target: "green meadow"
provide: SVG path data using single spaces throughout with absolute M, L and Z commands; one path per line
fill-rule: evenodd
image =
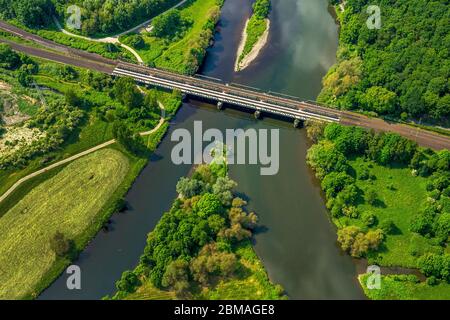
M 57 265 L 68 261 L 57 261 L 64 258 L 57 258 L 49 245 L 50 240 L 56 232 L 60 232 L 74 241 L 77 247 L 81 249 L 87 242 L 91 235 L 101 227 L 103 220 L 99 214 L 108 201 L 121 184 L 130 169 L 130 163 L 127 157 L 118 150 L 104 149 L 79 159 L 71 163 L 54 176 L 38 185 L 25 196 L 0 219 L 0 263 L 1 267 L 0 280 L 2 284 L 0 288 L 0 299 L 13 299 L 31 297 L 35 297 L 38 292 L 37 287 L 45 276 Z

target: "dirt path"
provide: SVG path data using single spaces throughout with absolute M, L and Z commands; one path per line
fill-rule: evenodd
M 35 177 L 55 168 L 68 163 L 75 160 L 99 150 L 109 146 L 115 143 L 115 139 L 112 139 L 94 147 L 52 164 L 44 168 L 34 172 L 20 179 L 9 188 L 5 193 L 0 196 L 0 203 L 3 201 L 12 193 L 23 183 Z M 165 120 L 165 109 L 162 103 L 161 104 L 158 100 L 158 104 L 161 109 L 161 118 L 157 126 L 149 131 L 139 133 L 142 136 L 146 136 L 151 134 L 157 131 L 161 127 Z

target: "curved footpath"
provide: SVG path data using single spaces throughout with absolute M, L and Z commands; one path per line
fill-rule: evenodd
M 94 147 L 57 162 L 37 171 L 34 172 L 20 179 L 13 185 L 3 194 L 0 197 L 0 203 L 3 201 L 23 183 L 33 178 L 50 170 L 70 162 L 104 148 L 113 144 L 117 141 L 112 139 Z M 139 133 L 142 136 L 146 136 L 151 134 L 157 131 L 161 127 L 165 120 L 165 109 L 162 103 L 161 104 L 158 100 L 158 104 L 161 110 L 161 117 L 159 122 L 157 126 L 149 131 Z
M 140 56 L 134 49 L 124 44 L 119 41 L 119 37 L 126 34 L 139 30 L 143 28 L 147 25 L 150 24 L 154 17 L 132 28 L 115 35 L 101 38 L 93 38 L 76 34 L 66 30 L 61 25 L 57 18 L 53 15 L 53 19 L 58 29 L 63 33 L 70 36 L 90 41 L 106 43 L 118 44 L 133 54 L 136 58 L 139 63 L 144 63 L 143 59 Z M 173 9 L 177 8 L 187 2 L 189 0 L 182 0 L 182 1 L 163 12 L 160 15 L 165 13 Z M 149 30 L 151 31 L 152 27 L 150 25 Z

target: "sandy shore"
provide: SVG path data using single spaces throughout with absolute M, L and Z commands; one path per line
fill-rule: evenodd
M 249 20 L 247 19 L 242 35 L 240 44 L 237 51 L 235 67 L 235 72 L 240 71 L 244 69 L 250 65 L 258 56 L 260 52 L 267 42 L 270 28 L 270 19 L 265 19 L 267 26 L 266 30 L 264 32 L 258 40 L 250 52 L 239 62 L 239 58 L 243 52 L 247 38 L 247 34 L 246 32 Z

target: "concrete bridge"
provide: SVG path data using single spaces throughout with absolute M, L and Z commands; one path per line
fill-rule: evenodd
M 301 125 L 304 120 L 315 120 L 327 122 L 340 122 L 341 111 L 319 106 L 310 102 L 281 97 L 271 94 L 248 89 L 207 79 L 207 80 L 196 77 L 185 76 L 172 73 L 157 69 L 131 64 L 121 62 L 115 68 L 112 74 L 118 76 L 125 76 L 130 77 L 139 82 L 168 89 L 176 89 L 186 94 L 209 99 L 216 101 L 218 108 L 222 108 L 224 103 L 244 107 L 255 111 L 255 117 L 259 117 L 262 112 L 274 114 L 293 119 L 295 127 Z

